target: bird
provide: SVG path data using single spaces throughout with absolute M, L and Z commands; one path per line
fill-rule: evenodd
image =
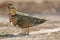
M 17 8 L 12 4 L 11 3 L 7 4 L 7 6 L 9 11 L 8 15 L 10 16 L 8 16 L 10 21 L 14 26 L 18 25 L 22 30 L 20 34 L 23 35 L 28 35 L 29 33 L 29 28 L 32 27 L 39 25 L 46 22 L 47 20 L 46 19 L 42 19 L 35 17 L 29 15 L 29 14 L 17 11 Z

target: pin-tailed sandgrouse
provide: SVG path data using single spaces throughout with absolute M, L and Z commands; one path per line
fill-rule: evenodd
M 22 27 L 22 30 L 24 30 L 24 32 L 22 31 L 22 34 L 29 34 L 29 27 L 33 27 L 33 26 L 41 24 L 47 21 L 48 20 L 42 19 L 41 19 L 34 17 L 30 16 L 27 14 L 20 12 L 18 12 L 16 8 L 15 8 L 13 4 L 9 3 L 8 6 L 9 11 L 9 15 L 10 23 L 11 21 L 14 26 L 18 25 L 21 29 Z M 27 29 L 28 30 L 25 30 L 23 29 Z

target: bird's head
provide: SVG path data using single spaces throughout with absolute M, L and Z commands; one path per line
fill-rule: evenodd
M 13 5 L 12 3 L 8 3 L 7 5 L 9 9 L 11 9 Z
M 15 15 L 16 13 L 16 9 L 12 3 L 8 3 L 7 5 L 8 9 L 11 14 L 11 15 Z

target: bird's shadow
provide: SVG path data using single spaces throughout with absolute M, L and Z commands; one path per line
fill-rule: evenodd
M 27 36 L 26 34 L 22 35 L 24 34 L 16 34 L 18 35 L 10 34 L 6 34 L 4 35 L 0 35 L 0 37 L 4 38 L 2 37 L 6 38 L 10 38 L 15 37 Z

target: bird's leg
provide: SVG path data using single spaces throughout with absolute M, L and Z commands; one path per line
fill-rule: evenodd
M 29 27 L 27 27 L 26 29 L 25 27 L 24 34 L 27 35 L 29 34 Z
M 21 30 L 21 33 L 23 33 L 23 27 Z
M 29 27 L 27 27 L 27 33 L 25 34 L 29 34 Z
M 27 27 L 26 29 L 25 27 L 23 31 L 25 35 L 28 35 L 29 33 L 29 28 Z
M 21 33 L 21 35 L 28 35 L 29 33 L 29 27 L 27 28 L 22 28 Z
M 25 28 L 21 28 L 21 33 L 19 33 L 20 36 L 24 35 L 23 30 Z
M 26 28 L 22 28 L 21 31 L 20 35 L 26 35 Z

